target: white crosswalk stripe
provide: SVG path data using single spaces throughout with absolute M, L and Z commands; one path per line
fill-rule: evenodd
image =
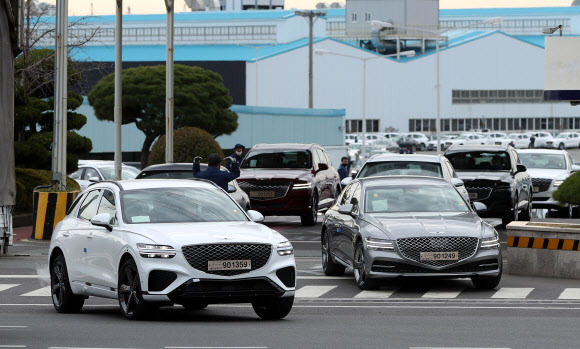
M 534 289 L 535 288 L 514 288 L 502 287 L 490 298 L 509 299 L 522 299 L 527 297 Z
M 298 298 L 316 298 L 320 297 L 326 293 L 337 287 L 338 286 L 304 286 L 296 291 L 296 293 L 295 297 Z
M 562 299 L 575 300 L 580 299 L 580 288 L 566 288 L 560 295 L 558 298 L 558 299 Z
M 433 299 L 450 299 L 455 298 L 465 289 L 432 289 L 425 293 L 422 297 L 422 298 Z
M 48 286 L 20 295 L 23 296 L 42 297 L 51 296 L 51 287 L 49 286 Z
M 359 299 L 385 299 L 390 297 L 396 290 L 381 290 L 371 291 L 365 290 L 357 294 L 354 298 Z
M 14 287 L 19 286 L 19 284 L 0 284 L 0 292 Z

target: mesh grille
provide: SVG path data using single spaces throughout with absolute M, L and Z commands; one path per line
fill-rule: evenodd
M 148 290 L 153 292 L 158 291 L 162 291 L 177 279 L 176 273 L 168 271 L 158 270 L 152 270 L 149 275 L 148 282 Z
M 492 192 L 493 188 L 489 186 L 486 184 L 482 184 L 471 182 L 465 182 L 465 186 L 469 194 L 470 193 L 476 193 L 477 195 L 476 201 L 477 200 L 483 200 L 489 198 Z
M 286 196 L 288 192 L 290 186 L 290 182 L 278 181 L 268 181 L 238 181 L 240 188 L 245 191 L 252 200 L 268 200 L 277 199 Z M 273 196 L 257 196 L 264 193 L 258 193 L 261 192 L 272 192 Z
M 427 265 L 435 267 L 444 267 L 466 259 L 474 255 L 476 251 L 479 242 L 478 238 L 464 237 L 429 237 L 425 238 L 406 238 L 397 240 L 397 244 L 400 251 L 403 256 L 414 261 Z M 446 260 L 428 261 L 420 259 L 420 252 L 459 252 L 459 260 Z
M 288 267 L 277 270 L 276 274 L 281 281 L 283 282 L 286 287 L 294 287 L 295 285 L 295 280 L 296 278 L 295 271 L 294 267 Z
M 537 187 L 539 188 L 539 192 L 543 192 L 548 190 L 549 189 L 552 182 L 552 180 L 551 179 L 539 178 L 534 178 L 533 177 L 532 182 L 533 187 Z
M 490 259 L 469 263 L 458 266 L 453 266 L 441 270 L 437 270 L 395 262 L 379 261 L 375 261 L 372 266 L 372 271 L 392 273 L 419 273 L 462 272 L 477 272 L 497 270 L 499 266 L 497 259 Z
M 272 246 L 268 244 L 208 244 L 206 245 L 192 245 L 183 247 L 182 251 L 189 264 L 194 268 L 209 274 L 228 276 L 243 274 L 264 267 L 270 258 Z M 251 270 L 208 270 L 208 261 L 222 260 L 251 260 Z

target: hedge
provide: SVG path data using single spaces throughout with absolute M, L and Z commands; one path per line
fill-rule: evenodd
M 564 203 L 576 205 L 580 205 L 580 172 L 576 172 L 566 179 L 558 188 L 553 194 L 554 199 L 561 203 Z
M 221 147 L 209 133 L 197 127 L 184 127 L 174 131 L 174 157 L 173 161 L 176 163 L 192 163 L 195 156 L 202 156 L 202 162 L 207 162 L 208 156 L 215 153 L 223 157 L 223 153 Z M 166 142 L 164 134 L 155 142 L 151 150 L 148 161 L 148 165 L 152 165 L 156 164 L 165 163 L 165 146 Z
M 52 174 L 50 171 L 34 169 L 30 169 L 16 168 L 16 213 L 31 213 L 33 210 L 33 191 L 35 187 L 43 185 L 49 185 L 51 182 Z M 80 190 L 78 183 L 74 180 L 70 178 L 67 178 L 67 188 L 69 191 Z

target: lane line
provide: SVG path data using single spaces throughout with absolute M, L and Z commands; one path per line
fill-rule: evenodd
M 0 348 L 26 348 L 26 345 L 0 345 Z
M 51 296 L 51 286 L 47 286 L 21 295 L 22 296 L 43 297 Z
M 390 297 L 396 290 L 365 290 L 357 294 L 354 298 L 357 299 L 385 299 Z
M 13 325 L 0 325 L 0 328 L 26 328 L 29 326 Z
M 296 291 L 296 293 L 295 297 L 298 298 L 317 298 L 325 294 L 333 289 L 337 287 L 338 286 L 304 286 Z
M 3 291 L 4 291 L 13 287 L 19 286 L 21 284 L 0 284 L 0 292 Z
M 353 277 L 345 276 L 297 276 L 297 279 L 310 280 L 334 280 L 349 279 L 353 279 Z
M 580 288 L 566 288 L 560 295 L 558 298 L 559 299 L 580 299 Z
M 140 348 L 124 348 L 120 347 L 110 348 L 106 348 L 82 347 L 74 346 L 76 347 L 48 347 L 48 349 L 142 349 Z
M 513 299 L 520 299 L 525 298 L 535 289 L 533 288 L 514 288 L 502 287 L 490 298 Z
M 509 348 L 496 348 L 480 347 L 474 348 L 476 347 L 411 347 L 408 349 L 511 349 Z
M 269 347 L 263 347 L 261 346 L 257 347 L 251 346 L 253 347 L 248 347 L 244 346 L 242 347 L 238 346 L 234 347 L 224 346 L 226 347 L 218 346 L 202 346 L 190 347 L 170 346 L 166 346 L 165 349 L 266 349 Z
M 434 299 L 447 299 L 456 298 L 460 293 L 464 291 L 463 287 L 460 289 L 454 289 L 456 290 L 448 289 L 432 289 L 425 293 L 421 298 Z
M 50 276 L 48 275 L 0 275 L 0 279 L 4 279 L 8 278 L 8 279 L 12 278 L 17 279 L 29 279 L 46 278 L 44 277 L 49 278 Z

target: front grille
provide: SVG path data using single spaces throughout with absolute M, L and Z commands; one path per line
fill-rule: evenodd
M 176 273 L 169 271 L 157 270 L 153 270 L 149 273 L 148 284 L 148 290 L 153 292 L 160 291 L 164 290 L 166 288 L 177 279 Z
M 479 242 L 479 238 L 463 237 L 428 237 L 424 238 L 405 238 L 397 240 L 397 245 L 402 255 L 411 260 L 427 265 L 440 268 L 457 263 L 474 255 L 476 251 Z M 449 260 L 429 261 L 420 259 L 420 252 L 459 252 L 459 260 Z
M 182 251 L 186 259 L 193 268 L 209 274 L 228 276 L 243 274 L 263 267 L 269 260 L 271 253 L 272 246 L 268 244 L 208 244 L 204 245 L 191 245 L 182 247 Z M 217 261 L 219 260 L 251 260 L 251 270 L 208 270 L 208 261 Z
M 549 189 L 552 182 L 552 179 L 540 178 L 534 178 L 533 177 L 532 182 L 533 187 L 538 187 L 539 191 L 533 191 L 536 192 L 543 192 L 548 190 Z
M 245 191 L 252 200 L 259 200 L 263 201 L 281 198 L 287 195 L 291 182 L 279 181 L 273 181 L 265 180 L 263 181 L 238 181 L 240 188 Z
M 276 274 L 277 276 L 283 284 L 287 287 L 294 287 L 295 285 L 296 276 L 295 269 L 294 267 L 290 266 L 291 267 L 287 267 L 277 270 Z
M 498 259 L 489 259 L 480 261 L 469 263 L 458 266 L 453 266 L 439 270 L 437 270 L 401 263 L 385 261 L 375 261 L 372 266 L 372 271 L 378 272 L 397 273 L 434 273 L 447 272 L 451 273 L 460 272 L 464 273 L 490 271 L 499 269 Z

